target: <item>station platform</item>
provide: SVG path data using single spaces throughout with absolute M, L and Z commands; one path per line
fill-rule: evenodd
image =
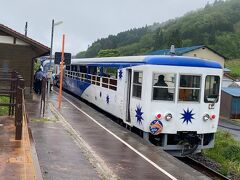
M 63 93 L 62 109 L 58 109 L 57 98 L 57 92 L 55 91 L 49 95 L 46 105 L 46 111 L 44 119 L 40 113 L 40 100 L 39 96 L 34 96 L 34 99 L 26 99 L 26 107 L 30 120 L 30 125 L 36 145 L 36 149 L 42 174 L 44 179 L 139 179 L 209 179 L 209 178 L 197 171 L 186 165 L 170 155 L 114 122 L 105 115 L 90 107 L 78 99 L 68 94 Z
M 36 172 L 38 163 L 37 159 L 35 160 L 33 156 L 33 150 L 31 146 L 28 129 L 25 119 L 23 122 L 22 140 L 15 140 L 15 127 L 14 123 L 15 121 L 13 117 L 5 116 L 1 116 L 0 119 L 0 179 L 7 180 L 28 180 L 41 179 L 41 175 Z

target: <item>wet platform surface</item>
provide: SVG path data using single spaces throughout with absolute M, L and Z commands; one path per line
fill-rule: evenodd
M 28 134 L 28 131 L 26 127 L 26 124 L 23 125 L 23 129 L 22 140 L 15 140 L 15 131 L 14 118 L 9 117 L 5 116 L 6 117 L 0 117 L 0 179 L 7 180 L 21 180 L 36 179 L 37 175 L 36 177 L 32 156 L 31 151 L 31 147 Z
M 33 118 L 39 117 L 39 102 L 37 98 L 32 101 L 28 101 L 27 106 L 30 118 L 32 118 L 31 126 L 35 141 L 41 169 L 45 179 L 136 179 L 208 179 L 207 177 L 181 162 L 155 146 L 150 144 L 136 135 L 112 121 L 104 115 L 93 109 L 77 99 L 69 95 L 64 93 L 64 95 L 67 99 L 63 98 L 62 108 L 59 112 L 57 108 L 57 93 L 52 93 L 49 98 L 46 115 L 50 119 L 41 121 Z
M 40 112 L 40 106 L 39 97 L 35 96 L 33 100 L 27 100 L 26 106 L 30 120 L 30 125 L 36 145 L 36 149 L 42 174 L 44 179 L 57 180 L 84 179 L 82 180 L 101 179 L 97 173 L 94 168 L 87 159 L 86 159 L 81 150 L 76 144 L 72 138 L 70 133 L 66 131 L 59 121 L 55 117 L 51 112 L 47 104 L 46 109 L 46 113 L 44 118 L 41 117 Z

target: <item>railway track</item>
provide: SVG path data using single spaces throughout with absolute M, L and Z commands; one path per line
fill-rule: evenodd
M 229 178 L 212 169 L 208 167 L 202 163 L 190 157 L 179 157 L 178 159 L 180 160 L 186 164 L 190 166 L 203 174 L 204 174 L 212 179 L 221 180 L 230 180 Z
M 217 180 L 229 180 L 231 179 L 227 177 L 212 169 L 208 167 L 202 163 L 190 157 L 178 157 L 178 159 L 196 170 L 209 177 L 212 179 Z M 118 122 L 117 122 L 116 118 L 110 114 L 102 110 L 88 102 L 83 99 L 80 100 L 86 103 L 93 108 L 99 111 L 107 116 L 112 120 L 115 122 L 120 123 Z M 79 99 L 79 97 L 80 96 L 77 96 L 68 91 L 65 91 L 69 94 Z

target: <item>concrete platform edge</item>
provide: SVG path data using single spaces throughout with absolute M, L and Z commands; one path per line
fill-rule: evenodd
M 29 140 L 30 140 L 31 152 L 33 161 L 34 167 L 36 178 L 38 180 L 43 180 L 43 178 L 39 162 L 37 153 L 35 145 L 35 143 L 32 133 L 31 129 L 28 126 Z

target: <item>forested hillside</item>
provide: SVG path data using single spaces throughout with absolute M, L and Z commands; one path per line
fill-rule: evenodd
M 106 56 L 119 56 L 145 54 L 157 49 L 164 49 L 169 48 L 172 43 L 177 47 L 181 47 L 199 45 L 207 45 L 230 59 L 240 58 L 240 0 L 228 0 L 224 1 L 220 0 L 216 0 L 213 4 L 207 4 L 204 8 L 197 11 L 188 13 L 182 17 L 160 24 L 156 23 L 152 25 L 136 29 L 136 28 L 115 35 L 111 35 L 106 38 L 99 39 L 92 44 L 86 51 L 78 53 L 76 57 L 94 57 L 103 55 Z

